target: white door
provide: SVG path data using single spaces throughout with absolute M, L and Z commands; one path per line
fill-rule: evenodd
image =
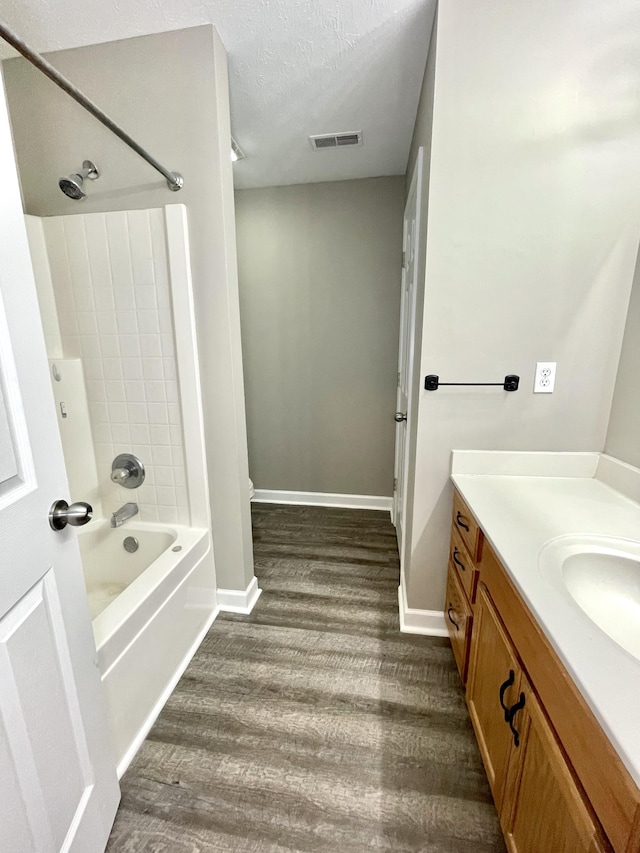
M 400 556 L 402 562 L 406 505 L 406 489 L 408 470 L 408 442 L 411 425 L 412 391 L 412 382 L 415 347 L 415 329 L 416 301 L 418 285 L 417 276 L 419 217 L 422 181 L 423 148 L 419 148 L 405 208 L 403 232 L 403 261 L 397 392 L 396 407 L 396 433 L 394 479 L 393 521 L 396 528 Z
M 2 82 L 0 75 L 0 167 L 3 175 L 0 196 L 0 851 L 8 853 L 100 853 L 104 851 L 119 799 L 115 760 L 101 688 L 77 542 L 71 527 L 56 533 L 48 525 L 49 506 L 58 498 L 69 498 L 23 215 Z

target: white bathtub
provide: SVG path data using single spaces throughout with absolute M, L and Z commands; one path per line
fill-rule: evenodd
M 97 519 L 78 531 L 97 652 L 97 659 L 107 700 L 117 754 L 119 777 L 123 774 L 216 615 L 215 575 L 209 530 L 129 521 L 118 528 L 111 528 L 108 521 Z M 129 554 L 122 545 L 126 537 L 135 537 L 139 543 L 138 551 Z

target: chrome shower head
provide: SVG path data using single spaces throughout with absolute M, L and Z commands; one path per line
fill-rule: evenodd
M 59 186 L 63 193 L 73 200 L 81 200 L 87 195 L 83 188 L 83 184 L 86 179 L 95 180 L 99 178 L 99 172 L 96 166 L 90 160 L 84 160 L 81 172 L 73 173 L 59 181 Z

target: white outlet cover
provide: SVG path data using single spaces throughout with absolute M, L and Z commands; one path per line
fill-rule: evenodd
M 554 389 L 556 373 L 556 362 L 537 362 L 534 381 L 534 393 L 552 393 Z

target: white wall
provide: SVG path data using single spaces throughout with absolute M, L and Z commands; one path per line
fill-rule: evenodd
M 605 447 L 607 453 L 630 464 L 640 468 L 640 281 L 640 252 L 637 261 L 633 287 L 625 329 L 621 356 L 619 365 Z
M 60 358 L 64 355 L 54 291 L 42 219 L 34 216 L 26 215 L 25 221 L 29 243 L 29 248 L 34 269 L 39 306 L 46 346 L 48 358 Z
M 443 381 L 499 381 L 507 372 L 521 375 L 521 391 L 510 394 L 498 389 L 441 389 L 436 392 L 419 391 L 411 549 L 408 571 L 408 595 L 410 607 L 441 610 L 444 593 L 451 505 L 449 462 L 451 448 L 546 450 L 602 450 L 605 437 L 639 237 L 640 171 L 637 167 L 640 133 L 639 87 L 640 65 L 634 39 L 640 28 L 640 7 L 631 0 L 613 0 L 602 7 L 585 0 L 546 0 L 526 5 L 499 0 L 447 0 L 438 11 L 421 363 L 421 376 L 437 372 Z M 551 395 L 532 395 L 533 374 L 536 360 L 558 361 L 556 392 Z
M 422 384 L 421 367 L 422 337 L 425 290 L 426 251 L 429 215 L 430 166 L 431 158 L 437 45 L 437 9 L 433 24 L 423 82 L 411 145 L 404 189 L 408 191 L 415 169 L 419 168 L 418 151 L 423 148 L 421 184 L 422 190 L 417 202 L 419 217 L 419 226 L 417 236 L 417 267 L 416 278 L 417 284 L 415 318 L 415 348 L 411 381 L 411 404 L 408 408 L 407 432 L 409 439 L 405 451 L 408 455 L 408 476 L 405 485 L 407 511 L 404 520 L 404 530 L 401 559 L 404 574 L 408 575 L 410 569 L 413 533 L 413 514 L 418 428 L 419 403 Z M 416 186 L 419 179 L 416 174 Z
M 81 212 L 145 209 L 178 202 L 187 206 L 202 385 L 214 551 L 219 586 L 228 589 L 245 589 L 253 577 L 253 564 L 235 243 L 232 174 L 229 152 L 230 125 L 226 52 L 213 26 L 205 26 L 50 53 L 48 59 L 169 168 L 183 173 L 186 185 L 177 195 L 168 190 L 165 180 L 22 58 L 3 62 L 13 132 L 26 212 L 41 216 L 79 213 L 78 203 L 66 198 L 57 187 L 58 178 L 78 168 L 85 158 L 93 159 L 102 171 L 100 180 L 91 184 Z

